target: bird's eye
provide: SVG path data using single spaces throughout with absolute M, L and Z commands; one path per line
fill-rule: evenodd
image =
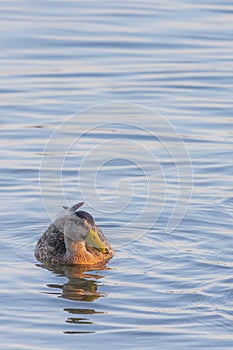
M 81 237 L 82 239 L 86 239 L 88 232 L 85 231 L 81 233 Z

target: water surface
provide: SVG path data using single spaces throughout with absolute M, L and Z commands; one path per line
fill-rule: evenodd
M 0 90 L 1 128 L 1 169 L 0 182 L 2 202 L 1 209 L 1 315 L 0 328 L 2 349 L 61 349 L 72 348 L 101 349 L 105 347 L 112 349 L 231 349 L 233 345 L 233 315 L 232 166 L 233 136 L 232 111 L 233 48 L 232 41 L 232 3 L 228 1 L 152 1 L 84 2 L 47 0 L 38 2 L 16 1 L 0 2 L 0 17 L 2 29 L 0 36 L 1 48 L 0 58 L 1 84 Z M 174 160 L 161 142 L 152 138 L 142 130 L 125 125 L 108 125 L 85 135 L 67 151 L 63 146 L 83 128 L 90 128 L 89 117 L 66 121 L 61 139 L 55 139 L 54 148 L 64 159 L 62 175 L 65 199 L 72 205 L 83 197 L 77 182 L 80 164 L 94 145 L 103 145 L 90 157 L 91 161 L 84 169 L 82 185 L 88 198 L 96 198 L 84 208 L 93 214 L 97 222 L 115 246 L 115 256 L 102 270 L 82 271 L 76 268 L 58 268 L 51 270 L 38 263 L 33 256 L 34 244 L 50 222 L 50 216 L 64 204 L 54 182 L 54 172 L 59 170 L 50 153 L 51 164 L 46 177 L 46 197 L 52 205 L 46 213 L 39 183 L 41 159 L 46 145 L 53 132 L 66 118 L 94 105 L 119 102 L 142 105 L 158 113 L 174 126 L 184 142 L 190 156 L 192 167 L 192 197 L 186 212 L 175 213 L 184 217 L 179 226 L 170 233 L 165 229 L 177 198 L 178 180 L 176 164 L 183 164 L 183 156 Z M 120 193 L 121 203 L 130 201 L 128 206 L 111 214 L 101 211 L 90 180 L 97 174 L 96 187 L 101 205 L 113 206 Z M 157 157 L 157 164 L 152 157 L 143 157 L 142 148 L 137 152 L 131 142 L 135 142 Z M 146 207 L 146 214 L 137 225 L 133 225 L 134 217 Z M 188 171 L 183 183 L 185 194 L 191 190 Z M 150 194 L 151 206 L 145 207 L 148 197 L 147 175 L 150 180 L 151 190 Z M 151 119 L 144 124 L 155 129 L 157 120 L 151 113 Z M 164 134 L 169 145 L 174 136 L 165 129 Z M 115 120 L 104 113 L 101 117 L 107 124 Z M 103 159 L 104 167 L 98 171 L 98 159 Z M 122 148 L 116 146 L 116 138 L 122 138 Z M 155 217 L 156 223 L 148 228 L 148 223 Z M 115 157 L 116 149 L 125 157 Z

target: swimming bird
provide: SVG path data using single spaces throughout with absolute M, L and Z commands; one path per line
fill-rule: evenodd
M 59 212 L 55 219 L 41 236 L 36 245 L 35 250 L 35 257 L 40 261 L 45 263 L 65 265 L 96 265 L 106 262 L 112 257 L 114 253 L 113 249 L 101 230 L 95 223 L 93 218 L 88 212 L 78 210 L 85 203 L 81 202 L 69 207 L 63 207 L 63 210 Z

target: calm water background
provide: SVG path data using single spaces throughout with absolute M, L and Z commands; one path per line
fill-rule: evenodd
M 233 44 L 233 7 L 231 1 L 114 1 L 52 1 L 2 1 L 0 5 L 1 32 L 0 37 L 0 61 L 1 83 L 0 89 L 1 151 L 1 236 L 0 240 L 1 272 L 1 310 L 0 329 L 2 349 L 65 349 L 70 348 L 103 349 L 227 349 L 233 349 L 233 259 L 232 214 L 233 194 L 232 190 L 233 128 L 232 118 Z M 191 157 L 193 176 L 193 192 L 191 201 L 182 223 L 170 234 L 165 229 L 176 197 L 177 185 L 174 165 L 166 152 L 162 152 L 159 143 L 149 141 L 144 134 L 124 128 L 121 133 L 158 153 L 158 163 L 163 166 L 168 188 L 165 209 L 156 224 L 146 234 L 143 222 L 131 232 L 125 231 L 135 241 L 127 245 L 121 245 L 121 238 L 111 234 L 114 226 L 115 232 L 132 219 L 133 213 L 143 206 L 147 195 L 143 171 L 135 166 L 133 152 L 127 161 L 120 160 L 107 164 L 99 176 L 97 186 L 102 200 L 111 202 L 116 194 L 115 184 L 125 178 L 135 183 L 135 194 L 129 207 L 110 216 L 87 206 L 116 247 L 115 257 L 104 270 L 83 272 L 70 268 L 51 271 L 37 264 L 33 255 L 34 244 L 50 221 L 42 201 L 39 182 L 40 163 L 44 148 L 54 129 L 66 118 L 79 111 L 97 104 L 121 101 L 140 104 L 158 112 L 172 123 L 182 137 Z M 113 127 L 85 136 L 67 159 L 63 172 L 64 190 L 70 204 L 80 200 L 77 179 L 79 162 L 96 140 L 111 140 L 118 130 Z M 159 189 L 161 174 L 151 161 L 144 159 L 142 170 L 154 172 L 152 184 Z M 56 197 L 56 189 L 53 185 L 53 168 L 48 176 L 47 196 L 54 199 L 54 210 L 62 205 Z M 158 191 L 151 194 L 155 204 L 160 203 L 163 193 Z M 113 150 L 109 144 L 107 149 L 102 148 L 103 161 Z M 80 127 L 76 122 L 76 126 L 68 127 L 68 133 Z M 96 169 L 94 165 L 88 169 L 90 176 Z M 83 181 L 87 189 L 90 184 L 87 177 Z M 127 197 L 127 186 L 123 192 Z

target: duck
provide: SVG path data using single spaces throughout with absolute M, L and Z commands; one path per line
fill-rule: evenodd
M 39 239 L 35 247 L 35 256 L 37 260 L 43 263 L 54 265 L 68 265 L 91 266 L 105 263 L 112 258 L 114 254 L 114 250 L 101 230 L 96 224 L 92 215 L 79 209 L 84 203 L 80 202 L 70 207 L 64 206 L 62 210 L 57 215 L 53 221 Z

